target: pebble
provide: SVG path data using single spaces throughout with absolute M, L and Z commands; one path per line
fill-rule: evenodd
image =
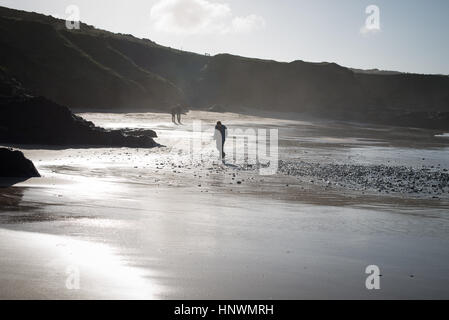
M 279 163 L 279 173 L 306 179 L 308 182 L 325 186 L 333 185 L 352 190 L 369 190 L 382 193 L 388 193 L 413 194 L 426 197 L 432 199 L 440 199 L 436 196 L 446 193 L 446 188 L 449 188 L 449 174 L 447 169 L 434 168 L 430 170 L 431 167 L 415 168 L 402 166 L 380 165 L 331 164 L 313 163 L 302 161 L 287 161 L 281 160 Z

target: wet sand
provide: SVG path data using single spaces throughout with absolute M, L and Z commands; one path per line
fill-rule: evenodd
M 449 168 L 448 140 L 429 131 L 413 129 L 348 127 L 344 124 L 314 123 L 192 111 L 186 118 L 184 127 L 169 123 L 169 115 L 153 114 L 82 114 L 99 125 L 111 128 L 135 127 L 155 129 L 160 137 L 156 141 L 168 147 L 153 149 L 82 149 L 44 150 L 30 145 L 23 152 L 35 163 L 43 178 L 29 180 L 7 188 L 0 188 L 0 298 L 77 299 L 81 298 L 236 299 L 360 298 L 365 299 L 392 298 L 449 298 L 449 205 L 444 195 L 438 199 L 417 197 L 407 194 L 363 193 L 343 188 L 330 188 L 293 176 L 281 175 L 261 176 L 258 170 L 230 161 L 224 166 L 217 161 L 214 143 L 206 139 L 201 145 L 202 157 L 193 159 L 189 153 L 191 142 L 199 137 L 190 131 L 193 119 L 203 119 L 206 138 L 217 117 L 230 127 L 280 128 L 279 158 L 285 161 L 301 161 L 338 164 L 375 165 L 381 163 L 418 168 L 422 165 Z M 381 268 L 381 290 L 370 291 L 365 288 L 365 267 L 373 263 Z M 67 269 L 72 265 L 80 270 L 80 290 L 66 289 Z

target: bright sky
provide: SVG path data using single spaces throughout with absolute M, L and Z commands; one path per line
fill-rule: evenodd
M 109 31 L 130 34 L 155 41 L 160 44 L 198 53 L 230 53 L 244 56 L 287 61 L 300 60 L 320 62 L 324 61 L 335 62 L 344 66 L 367 69 L 374 68 L 409 72 L 449 74 L 449 0 L 255 0 L 69 0 L 0 0 L 0 5 L 67 18 L 66 7 L 73 4 L 79 7 L 81 21 Z M 378 21 L 374 10 L 366 13 L 368 5 L 376 5 L 379 10 Z

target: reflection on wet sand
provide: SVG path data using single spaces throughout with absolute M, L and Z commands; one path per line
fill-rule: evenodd
M 25 196 L 27 192 L 31 191 L 29 187 L 9 187 L 7 188 L 0 188 L 0 224 L 10 225 L 11 224 L 20 224 L 32 222 L 52 221 L 59 220 L 75 219 L 82 218 L 71 215 L 64 216 L 52 214 L 50 208 L 53 204 L 46 201 L 44 196 L 40 201 L 31 201 Z
M 2 210 L 9 209 L 15 210 L 19 209 L 19 206 L 23 197 L 24 189 L 27 189 L 23 187 L 7 187 L 5 188 L 0 188 L 0 205 L 2 209 Z
M 0 249 L 2 253 L 2 260 L 0 278 L 0 299 L 84 299 L 88 298 L 107 299 L 156 299 L 157 286 L 149 281 L 149 271 L 129 266 L 128 262 L 115 254 L 114 250 L 107 245 L 100 243 L 82 241 L 61 236 L 5 230 L 0 229 Z

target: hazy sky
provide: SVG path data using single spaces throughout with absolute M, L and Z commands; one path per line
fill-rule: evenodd
M 81 21 L 109 31 L 133 34 L 138 37 L 150 39 L 160 44 L 194 52 L 215 54 L 224 52 L 246 56 L 288 61 L 298 60 L 335 62 L 345 66 L 368 69 L 373 68 L 423 73 L 438 73 L 449 74 L 449 0 L 443 0 L 299 0 L 113 0 L 0 0 L 2 6 L 66 17 L 66 7 L 71 4 L 79 6 Z M 376 5 L 379 9 L 380 30 L 364 27 L 369 15 L 365 11 L 369 5 Z

